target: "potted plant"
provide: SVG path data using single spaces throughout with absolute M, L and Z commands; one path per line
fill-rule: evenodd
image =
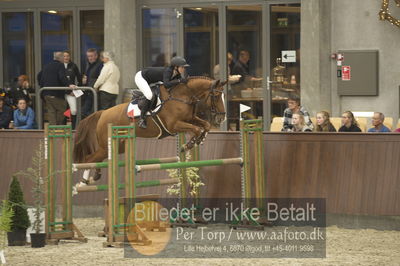
M 13 176 L 12 182 L 11 182 L 8 196 L 8 200 L 12 207 L 14 214 L 12 221 L 11 232 L 7 232 L 8 238 L 8 246 L 22 246 L 26 244 L 26 229 L 30 226 L 30 222 L 25 203 L 24 198 L 23 192 L 21 188 L 20 184 L 16 176 Z
M 7 234 L 6 233 L 11 231 L 12 220 L 13 214 L 14 216 L 13 210 L 11 205 L 8 201 L 4 200 L 3 200 L 1 205 L 0 206 L 0 261 L 2 264 L 6 264 L 6 262 L 4 254 L 4 250 L 6 243 L 6 238 Z
M 44 158 L 44 147 L 43 142 L 40 142 L 39 147 L 32 158 L 32 166 L 24 171 L 21 171 L 17 174 L 28 178 L 32 181 L 33 211 L 33 215 L 34 219 L 33 224 L 33 229 L 35 233 L 30 233 L 31 239 L 31 247 L 35 248 L 44 247 L 46 243 L 46 233 L 41 232 L 43 221 L 41 215 L 45 209 L 44 197 L 45 191 L 44 177 L 42 175 L 45 161 Z

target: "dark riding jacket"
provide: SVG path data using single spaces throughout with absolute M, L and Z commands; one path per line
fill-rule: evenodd
M 142 70 L 142 74 L 143 78 L 147 81 L 148 84 L 156 83 L 162 81 L 164 85 L 166 88 L 170 88 L 182 82 L 187 77 L 182 77 L 181 74 L 176 74 L 178 75 L 173 76 L 173 67 L 149 67 Z

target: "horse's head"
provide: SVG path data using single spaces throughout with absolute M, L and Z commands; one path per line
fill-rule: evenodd
M 196 97 L 200 100 L 197 106 L 196 114 L 201 118 L 211 123 L 215 127 L 219 127 L 226 118 L 226 113 L 225 108 L 223 88 L 227 81 L 223 82 L 219 80 L 214 80 L 194 77 L 189 79 L 188 87 L 194 89 L 199 93 L 196 93 Z

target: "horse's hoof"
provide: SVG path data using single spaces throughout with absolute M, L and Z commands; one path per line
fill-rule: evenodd
M 93 179 L 95 181 L 99 181 L 97 180 L 101 179 L 101 174 L 96 174 Z
M 72 189 L 72 196 L 74 196 L 78 194 L 77 187 L 78 186 L 74 186 Z
M 95 177 L 90 176 L 88 180 L 88 184 L 92 184 L 95 183 L 96 180 Z
M 77 195 L 78 193 L 78 188 L 81 187 L 87 186 L 86 182 L 82 182 L 82 181 L 78 183 L 74 186 L 73 185 L 72 192 L 72 196 Z

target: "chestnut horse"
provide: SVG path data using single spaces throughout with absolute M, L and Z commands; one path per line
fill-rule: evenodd
M 192 133 L 193 137 L 184 147 L 185 151 L 191 149 L 195 144 L 199 144 L 203 141 L 211 127 L 210 122 L 215 126 L 219 126 L 225 119 L 225 109 L 223 97 L 223 86 L 228 82 L 222 82 L 213 80 L 206 77 L 189 77 L 187 84 L 179 84 L 168 91 L 162 84 L 160 90 L 162 104 L 160 112 L 157 114 L 165 129 L 172 135 L 183 132 L 187 132 Z M 80 122 L 77 128 L 74 149 L 74 163 L 83 163 L 102 162 L 107 156 L 107 125 L 110 123 L 121 126 L 130 125 L 131 122 L 127 115 L 127 108 L 129 103 L 122 103 L 106 110 L 97 111 L 85 119 Z M 151 117 L 147 116 L 147 129 L 136 126 L 136 136 L 146 138 L 155 138 L 160 136 L 161 130 Z M 208 108 L 211 115 L 209 122 L 199 118 L 196 114 L 198 105 L 204 108 Z M 82 182 L 88 184 L 89 170 L 86 170 Z M 96 169 L 96 173 L 94 180 L 100 179 L 100 169 Z M 121 144 L 120 154 L 124 152 Z

